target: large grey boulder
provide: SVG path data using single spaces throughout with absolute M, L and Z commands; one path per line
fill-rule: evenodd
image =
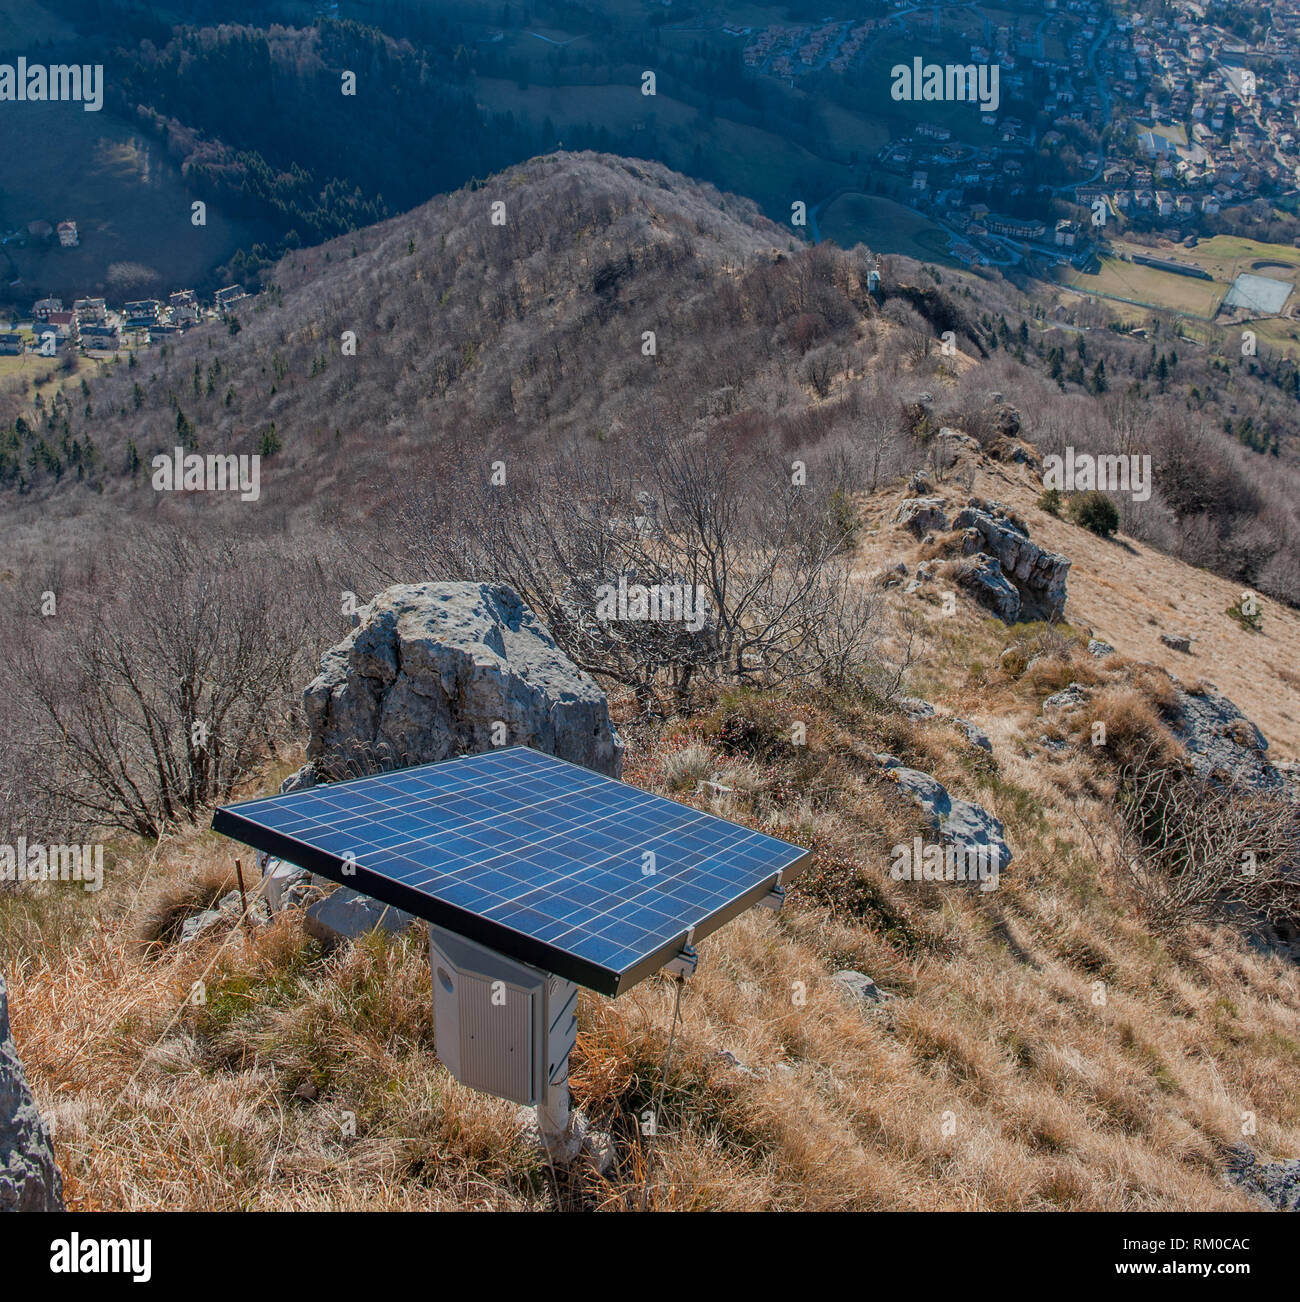
M 521 743 L 614 777 L 621 776 L 623 746 L 610 720 L 605 695 L 590 677 L 571 662 L 515 592 L 506 586 L 459 582 L 392 586 L 362 609 L 352 633 L 322 656 L 322 672 L 305 690 L 303 700 L 309 728 L 308 765 L 295 784 L 385 770 Z
M 1048 551 L 1032 542 L 1024 525 L 1001 504 L 975 498 L 953 518 L 952 529 L 964 531 L 962 550 L 967 555 L 981 554 L 996 558 L 1004 576 L 1017 586 L 1029 614 L 1050 619 L 1062 616 L 1066 602 L 1068 573 L 1071 563 L 1067 557 Z
M 1175 681 L 1177 692 L 1174 703 L 1166 713 L 1166 722 L 1186 750 L 1194 771 L 1202 778 L 1220 782 L 1229 782 L 1247 790 L 1294 799 L 1295 789 L 1267 757 L 1268 742 L 1255 724 L 1210 684 L 1201 685 L 1196 692 L 1187 692 Z
M 998 873 L 1007 867 L 1012 858 L 1002 822 L 979 805 L 950 795 L 946 788 L 931 775 L 905 766 L 894 756 L 885 754 L 878 757 L 887 774 L 897 785 L 925 814 L 932 830 L 938 835 L 943 845 L 951 847 L 970 862 L 982 862 L 996 867 Z
M 524 744 L 615 777 L 621 776 L 623 745 L 610 721 L 606 699 L 594 680 L 570 662 L 518 595 L 506 586 L 469 583 L 431 583 L 388 588 L 360 611 L 353 633 L 322 656 L 322 672 L 303 692 L 309 730 L 308 763 L 281 785 L 284 793 L 327 781 L 483 751 L 499 745 Z M 265 894 L 274 912 L 300 906 L 307 930 L 329 945 L 379 928 L 396 933 L 411 924 L 412 916 L 344 886 L 323 897 L 311 873 L 272 858 L 262 862 Z
M 49 1132 L 37 1109 L 11 1035 L 5 984 L 0 975 L 0 1211 L 63 1211 L 61 1176 L 54 1159 Z

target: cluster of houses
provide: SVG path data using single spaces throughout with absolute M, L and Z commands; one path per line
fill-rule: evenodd
M 779 24 L 770 25 L 759 32 L 747 43 L 743 56 L 746 65 L 753 69 L 788 78 L 822 68 L 839 73 L 846 72 L 862 50 L 872 32 L 883 26 L 884 19 L 857 22 L 827 22 L 818 26 Z M 751 28 L 732 25 L 723 30 L 730 36 L 748 36 L 752 34 Z
M 0 245 L 24 245 L 31 240 L 50 240 L 55 236 L 59 237 L 59 249 L 75 249 L 81 242 L 81 235 L 78 231 L 76 221 L 61 221 L 56 225 L 52 225 L 45 221 L 39 219 L 28 223 L 25 227 L 15 227 L 0 236 Z
M 1300 130 L 1300 0 L 1274 0 L 1265 36 L 1258 45 L 1248 45 L 1234 33 L 1206 22 L 1204 6 L 1180 0 L 1177 19 L 1171 24 L 1150 24 L 1135 44 L 1135 54 L 1142 62 L 1148 86 L 1143 106 L 1157 127 L 1191 123 L 1191 140 L 1173 152 L 1182 167 L 1178 174 L 1193 183 L 1226 172 L 1246 173 L 1257 168 L 1261 178 L 1286 189 L 1295 183 Z M 1197 144 L 1201 146 L 1201 156 L 1193 156 Z M 1155 153 L 1154 141 L 1146 146 Z
M 47 240 L 56 236 L 61 248 L 74 248 L 80 245 L 80 237 L 77 224 L 74 220 L 63 220 L 54 225 L 42 219 L 37 219 L 28 223 L 25 228 L 19 227 L 5 232 L 0 238 L 0 244 L 12 244 L 24 245 L 30 240 Z
M 48 354 L 72 347 L 94 356 L 115 355 L 122 347 L 139 348 L 170 339 L 205 321 L 225 317 L 234 305 L 250 296 L 241 284 L 219 289 L 210 308 L 201 304 L 194 290 L 185 289 L 171 294 L 167 300 L 149 299 L 129 301 L 114 310 L 102 296 L 76 299 L 68 310 L 59 297 L 45 297 L 32 305 L 30 323 L 22 330 L 16 322 L 8 331 L 0 331 L 0 355 L 21 355 L 28 351 Z
M 942 36 L 962 40 L 971 64 L 998 67 L 1002 105 L 978 116 L 954 140 L 950 118 L 927 120 L 925 112 L 878 154 L 875 166 L 899 176 L 908 204 L 941 217 L 961 239 L 970 261 L 998 260 L 1012 242 L 1028 242 L 1086 259 L 1088 213 L 1074 213 L 1064 226 L 1053 217 L 1039 223 L 978 213 L 979 201 L 995 195 L 1014 200 L 1030 188 L 1034 155 L 1076 153 L 1078 162 L 1056 194 L 1088 211 L 1101 199 L 1109 222 L 1181 241 L 1206 230 L 1206 220 L 1228 209 L 1248 220 L 1270 220 L 1269 196 L 1300 185 L 1300 0 L 1274 0 L 1266 33 L 1255 45 L 1216 23 L 1216 9 L 1202 0 L 1170 0 L 1169 12 L 1159 17 L 1117 10 L 1106 0 L 1014 0 L 994 15 L 962 6 L 936 9 L 913 0 L 890 0 L 893 12 L 867 21 L 726 28 L 727 35 L 745 40 L 744 62 L 759 73 L 786 78 L 818 72 L 861 75 L 883 34 L 913 36 L 921 53 Z M 1023 122 L 1013 115 L 1027 102 L 1036 108 Z

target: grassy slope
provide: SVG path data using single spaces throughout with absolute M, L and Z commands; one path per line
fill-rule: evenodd
M 815 847 L 819 859 L 780 917 L 754 912 L 703 943 L 700 974 L 688 985 L 655 1157 L 652 1203 L 658 1207 L 1042 1208 L 1246 1207 L 1219 1175 L 1247 1111 L 1259 1119 L 1253 1145 L 1266 1158 L 1300 1152 L 1300 973 L 1249 951 L 1231 931 L 1194 929 L 1173 944 L 1151 938 L 1091 844 L 1105 811 L 1105 780 L 1087 751 L 1050 759 L 1039 746 L 1041 698 L 1071 679 L 1130 675 L 1123 662 L 1104 669 L 1076 649 L 1016 678 L 995 667 L 1013 633 L 961 599 L 955 616 L 891 590 L 888 619 L 920 616 L 911 686 L 988 728 L 998 765 L 960 744 L 945 720 L 914 724 L 896 714 L 808 693 L 719 702 L 698 718 L 629 729 L 628 780 L 691 800 L 702 776 L 731 787 L 710 806 Z M 189 832 L 154 849 L 119 845 L 101 896 L 70 889 L 0 898 L 0 928 L 16 1035 L 55 1137 L 73 1207 L 637 1207 L 646 1160 L 636 1121 L 650 1103 L 663 1059 L 674 990 L 650 981 L 617 1003 L 584 994 L 573 1080 L 578 1102 L 620 1137 L 619 1165 L 607 1180 L 585 1171 L 556 1180 L 521 1140 L 512 1107 L 457 1087 L 434 1057 L 426 951 L 418 935 L 323 955 L 292 917 L 248 940 L 239 930 L 146 959 L 134 942 L 143 916 L 153 934 L 229 889 L 233 846 L 208 832 Z M 1069 615 L 1131 654 L 1211 679 L 1258 721 L 1283 756 L 1296 751 L 1295 619 L 1265 603 L 1263 635 L 1245 635 L 1222 612 L 1238 595 L 1231 585 L 1123 540 L 1108 544 L 1032 508 L 1038 488 L 1024 472 L 983 462 L 973 488 L 1023 511 L 1036 538 L 1074 558 Z M 887 749 L 1003 818 L 1017 858 L 995 894 L 888 880 L 889 849 L 918 828 L 870 756 Z M 888 525 L 899 491 L 862 501 L 864 576 L 888 559 L 916 560 L 917 543 Z M 866 1015 L 844 1002 L 826 978 L 841 966 L 867 971 L 896 998 Z M 1157 643 L 1163 628 L 1199 635 L 1190 663 Z M 784 744 L 795 720 L 807 724 L 807 751 Z M 380 238 L 406 246 L 391 223 Z M 201 978 L 208 1002 L 189 1002 Z
M 1258 724 L 1274 749 L 1274 759 L 1300 756 L 1300 642 L 1300 612 L 1261 597 L 1261 632 L 1249 633 L 1225 613 L 1243 595 L 1241 585 L 1187 565 L 1122 534 L 1106 541 L 1035 506 L 1042 489 L 1040 478 L 1026 467 L 986 460 L 981 463 L 972 492 L 1010 505 L 1027 523 L 1033 540 L 1072 558 L 1067 615 L 1075 625 L 1086 626 L 1127 654 L 1157 664 L 1190 684 L 1202 678 L 1218 687 Z M 862 548 L 863 569 L 876 569 L 887 560 L 914 559 L 920 551 L 891 529 L 865 539 Z M 885 525 L 893 508 L 893 497 L 884 496 L 866 508 L 867 525 Z M 1194 638 L 1190 655 L 1171 650 L 1160 642 L 1160 633 L 1188 633 Z M 964 491 L 951 484 L 940 488 L 959 501 Z
M 1257 1116 L 1256 1151 L 1273 1158 L 1300 1153 L 1300 971 L 1250 952 L 1230 930 L 1194 929 L 1171 945 L 1147 934 L 1083 831 L 1100 828 L 1104 782 L 1084 750 L 1050 760 L 1038 746 L 1040 699 L 1073 677 L 1126 679 L 1126 662 L 1101 667 L 1076 649 L 1014 679 L 995 668 L 1009 631 L 962 600 L 955 617 L 893 590 L 890 617 L 923 613 L 912 682 L 991 731 L 998 764 L 959 744 L 943 719 L 917 724 L 853 701 L 798 695 L 724 700 L 694 719 L 629 729 L 629 778 L 815 846 L 819 861 L 780 916 L 754 911 L 704 943 L 699 974 L 688 984 L 654 1161 L 651 1204 L 663 1208 L 1243 1208 L 1249 1203 L 1220 1177 L 1226 1147 L 1240 1141 L 1243 1113 Z M 656 979 L 616 1002 L 583 993 L 573 1079 L 577 1101 L 620 1137 L 619 1167 L 606 1179 L 584 1170 L 557 1179 L 520 1139 L 512 1107 L 456 1086 L 434 1058 L 426 951 L 418 935 L 322 954 L 291 918 L 247 941 L 237 929 L 205 945 L 143 959 L 133 942 L 143 912 L 153 923 L 228 889 L 232 847 L 210 833 L 191 833 L 152 852 L 124 846 L 101 896 L 70 892 L 1 901 L 14 1024 L 76 1207 L 636 1207 L 646 1166 L 636 1120 L 650 1103 L 665 1049 L 674 990 Z M 1073 556 L 1071 611 L 1128 654 L 1161 656 L 1146 614 L 1177 593 L 1182 623 L 1197 631 L 1232 594 L 1219 582 L 1159 555 L 1142 558 L 1030 511 L 1033 534 Z M 885 749 L 926 770 L 1004 818 L 1016 857 L 996 893 L 888 880 L 889 848 L 917 829 L 870 756 Z M 1285 749 L 1295 735 L 1296 684 L 1267 678 L 1275 654 L 1237 655 L 1226 616 L 1214 649 L 1198 646 L 1216 681 Z M 867 971 L 896 998 L 866 1014 L 845 1003 L 826 978 L 842 966 Z M 909 553 L 907 536 L 886 526 L 864 537 L 862 566 Z M 986 463 L 976 488 L 1021 506 L 1027 486 Z M 897 491 L 862 503 L 867 526 L 890 514 Z M 1268 608 L 1264 638 L 1284 638 L 1292 626 Z M 717 798 L 691 795 L 707 775 L 732 788 Z M 807 750 L 785 744 L 794 720 L 807 724 Z M 187 1002 L 195 980 L 206 981 L 207 1005 Z
M 115 303 L 150 292 L 164 294 L 199 283 L 239 247 L 248 247 L 261 233 L 253 223 L 226 218 L 215 204 L 209 206 L 207 226 L 196 229 L 189 218 L 194 194 L 161 144 L 107 112 L 86 113 L 74 104 L 11 104 L 0 135 L 6 158 L 1 211 L 6 221 L 20 227 L 40 218 L 55 223 L 66 218 L 77 221 L 81 242 L 76 249 L 62 249 L 56 243 L 9 249 L 25 285 L 11 292 L 25 309 L 37 295 L 55 294 L 70 302 L 78 296 L 105 295 Z

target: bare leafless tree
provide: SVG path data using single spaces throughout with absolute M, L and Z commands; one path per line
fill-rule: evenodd
M 48 760 L 30 778 L 75 810 L 83 820 L 152 837 L 227 797 L 248 774 L 290 709 L 310 667 L 310 653 L 319 647 L 326 606 L 323 589 L 309 567 L 292 563 L 275 550 L 168 528 L 141 536 L 114 557 L 121 578 L 117 592 L 49 620 L 33 620 L 4 654 L 19 695 L 20 717 Z
M 770 685 L 808 674 L 841 680 L 868 657 L 873 638 L 874 599 L 863 595 L 849 573 L 846 487 L 830 469 L 805 476 L 801 464 L 730 457 L 702 440 L 647 437 L 632 462 L 585 452 L 514 470 L 507 484 L 436 482 L 408 493 L 384 527 L 385 539 L 401 538 L 400 561 L 379 567 L 384 580 L 412 575 L 505 582 L 536 610 L 566 653 L 585 670 L 629 685 L 648 702 L 660 683 L 685 700 L 700 677 Z M 608 617 L 610 595 L 635 589 L 688 593 L 697 618 Z
M 889 471 L 888 457 L 891 447 L 902 440 L 898 422 L 892 404 L 886 400 L 883 394 L 869 395 L 869 400 L 864 403 L 859 429 L 867 464 L 867 486 L 873 494 L 879 487 L 883 471 Z

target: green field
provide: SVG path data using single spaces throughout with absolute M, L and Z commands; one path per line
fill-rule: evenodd
M 948 236 L 928 219 L 887 198 L 856 193 L 841 195 L 819 214 L 820 235 L 846 248 L 862 242 L 874 252 L 900 254 L 924 261 L 956 265 L 947 255 Z
M 62 358 L 46 358 L 31 354 L 20 356 L 0 356 L 0 384 L 7 388 L 14 383 L 25 379 L 39 386 L 45 383 L 61 364 Z
M 1203 242 L 1193 250 L 1179 249 L 1175 260 L 1185 261 L 1202 268 L 1226 285 L 1241 273 L 1259 274 L 1297 284 L 1300 276 L 1300 250 L 1288 245 L 1268 244 L 1233 236 L 1219 235 Z
M 46 375 L 57 363 L 57 359 L 42 358 L 29 354 L 19 356 L 0 355 L 0 380 L 8 380 L 23 376 L 32 379 Z
M 1288 246 L 1266 244 L 1230 236 L 1216 236 L 1193 249 L 1157 250 L 1154 255 L 1200 267 L 1215 277 L 1213 284 L 1116 261 L 1098 276 L 1085 276 L 1069 272 L 1069 288 L 1062 295 L 1062 302 L 1095 292 L 1114 295 L 1105 301 L 1107 312 L 1116 320 L 1143 327 L 1152 321 L 1152 309 L 1120 300 L 1160 295 L 1160 310 L 1190 313 L 1181 326 L 1185 336 L 1202 344 L 1221 343 L 1226 329 L 1234 334 L 1241 326 L 1229 326 L 1225 318 L 1213 323 L 1192 318 L 1206 315 L 1193 306 L 1198 289 L 1206 302 L 1223 296 L 1236 275 L 1247 272 L 1292 282 L 1300 291 L 1300 250 Z M 1300 324 L 1286 317 L 1257 319 L 1250 325 L 1262 345 L 1300 360 Z M 1125 245 L 1130 251 L 1141 247 Z
M 33 401 L 39 393 L 48 405 L 59 392 L 70 392 L 78 387 L 83 377 L 92 381 L 111 364 L 82 356 L 75 357 L 75 366 L 70 370 L 64 370 L 66 357 L 48 358 L 28 354 L 22 357 L 0 356 L 0 391 L 25 395 L 28 401 Z
M 821 107 L 821 121 L 831 148 L 842 156 L 856 150 L 861 163 L 873 156 L 889 142 L 890 134 L 887 127 L 878 120 L 853 113 L 833 103 L 827 103 Z
M 1206 271 L 1214 280 L 1206 281 L 1138 265 L 1116 256 L 1103 260 L 1099 272 L 1087 274 L 1064 268 L 1062 283 L 1081 294 L 1097 294 L 1209 319 L 1216 313 L 1235 277 L 1247 272 L 1290 282 L 1300 290 L 1300 250 L 1287 245 L 1269 244 L 1233 236 L 1219 235 L 1198 244 L 1195 248 L 1150 248 L 1120 240 L 1113 244 L 1116 253 L 1145 254 Z M 1280 339 L 1288 339 L 1290 331 L 1279 324 Z
M 1097 272 L 1080 272 L 1071 267 L 1063 268 L 1064 283 L 1079 293 L 1104 295 L 1164 310 L 1190 314 L 1208 319 L 1214 316 L 1227 290 L 1225 283 L 1188 277 L 1122 260 L 1117 256 L 1103 259 Z M 1166 250 L 1136 250 L 1142 253 L 1169 259 Z
M 76 220 L 82 244 L 64 250 L 54 241 L 7 247 L 23 283 L 19 295 L 28 302 L 40 292 L 67 298 L 101 294 L 117 300 L 184 287 L 201 280 L 211 268 L 263 236 L 252 224 L 227 220 L 215 205 L 209 205 L 205 228 L 191 225 L 191 192 L 159 141 L 104 112 L 88 113 L 73 103 L 9 103 L 0 122 L 0 225 L 23 228 L 33 221 Z

